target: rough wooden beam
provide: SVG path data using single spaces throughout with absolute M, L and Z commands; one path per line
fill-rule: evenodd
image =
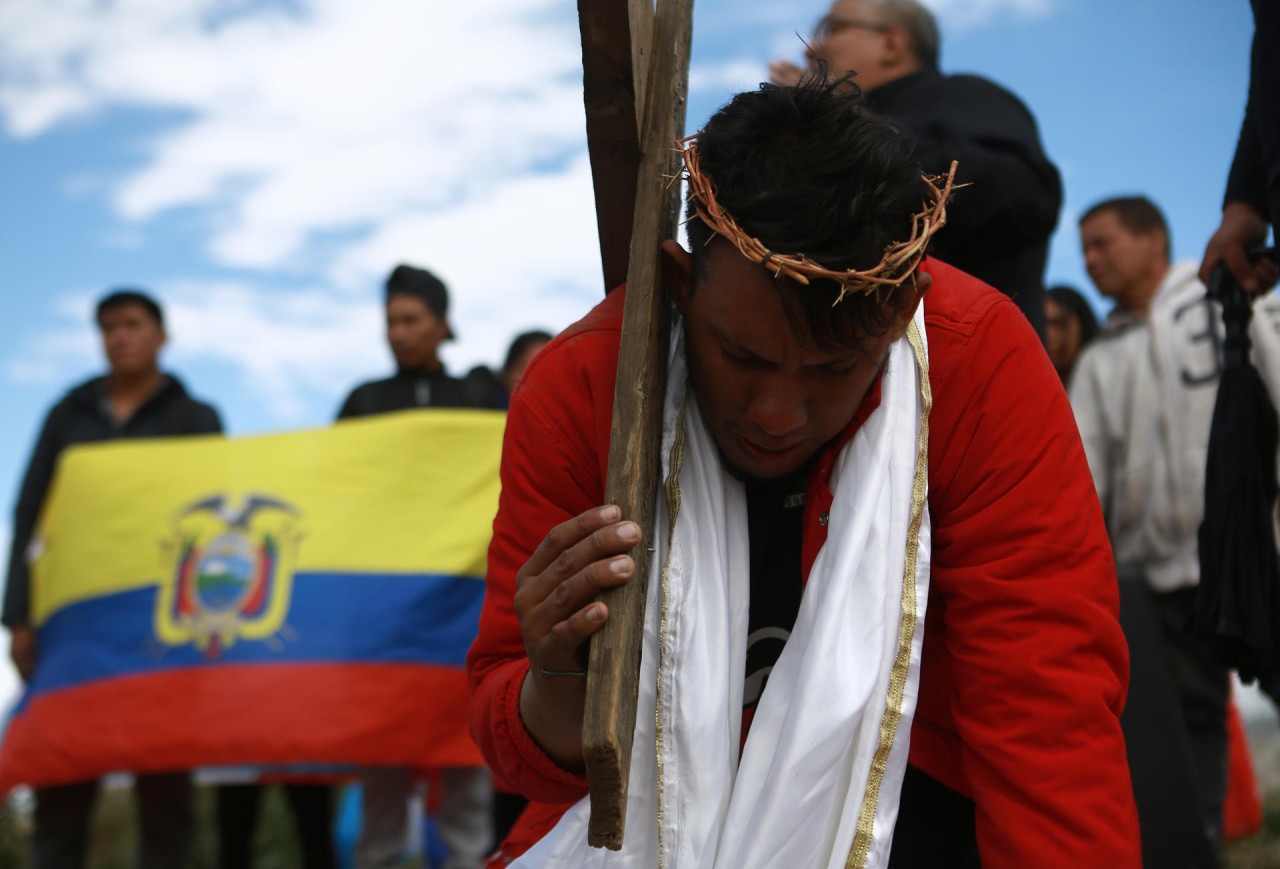
M 578 0 L 584 75 L 584 98 L 589 156 L 591 164 L 604 280 L 606 294 L 626 279 L 640 157 L 639 136 L 653 15 L 652 0 Z
M 623 587 L 607 591 L 601 598 L 609 607 L 610 619 L 591 643 L 583 740 L 591 803 L 588 838 L 590 845 L 619 850 L 623 841 L 629 773 L 632 752 L 655 501 L 661 467 L 660 442 L 670 322 L 660 243 L 675 236 L 679 210 L 679 156 L 674 144 L 684 127 L 693 0 L 659 0 L 654 21 L 641 135 L 641 163 L 637 184 L 606 486 L 606 502 L 617 504 L 645 533 L 631 554 L 637 565 L 635 577 Z

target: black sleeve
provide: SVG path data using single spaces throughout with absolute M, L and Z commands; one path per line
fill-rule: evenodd
M 1248 105 L 1227 183 L 1224 205 L 1233 202 L 1244 202 L 1254 206 L 1262 215 L 1267 216 L 1267 205 L 1265 193 L 1264 170 L 1259 139 L 1253 105 Z
M 196 417 L 197 428 L 195 433 L 202 434 L 220 434 L 224 432 L 224 428 L 218 412 L 212 405 L 200 403 Z
M 494 409 L 502 407 L 499 397 L 503 394 L 501 382 L 495 372 L 482 364 L 471 369 L 463 380 L 465 407 Z
M 353 418 L 365 415 L 362 406 L 364 402 L 361 395 L 363 387 L 356 387 L 349 395 L 341 407 L 337 416 L 338 420 Z
M 1278 217 L 1268 213 L 1267 174 L 1262 145 L 1263 135 L 1259 113 L 1263 111 L 1276 112 L 1274 101 L 1280 99 L 1280 93 L 1275 92 L 1274 80 L 1278 77 L 1273 71 L 1269 73 L 1265 64 L 1270 63 L 1273 69 L 1276 61 L 1264 52 L 1264 45 L 1269 53 L 1275 50 L 1276 40 L 1280 40 L 1280 12 L 1261 3 L 1254 3 L 1255 30 L 1251 51 L 1249 94 L 1244 117 L 1227 183 L 1224 205 L 1233 202 L 1243 202 L 1251 205 L 1272 222 Z
M 977 238 L 988 248 L 1002 240 L 1012 249 L 1046 241 L 1056 225 L 1062 201 L 1060 174 L 1044 153 L 1033 115 L 1014 95 L 991 82 L 974 76 L 953 76 L 944 80 L 944 98 L 929 102 L 931 116 L 904 120 L 916 138 L 916 155 L 927 174 L 945 174 L 952 160 L 958 161 L 957 183 L 971 185 L 956 192 L 948 216 L 947 231 L 950 245 L 967 245 Z
M 9 564 L 1 622 L 7 627 L 29 624 L 29 605 L 30 580 L 27 560 L 27 552 L 55 469 L 57 458 L 63 446 L 60 431 L 67 410 L 60 402 L 47 415 L 24 475 L 15 509 Z

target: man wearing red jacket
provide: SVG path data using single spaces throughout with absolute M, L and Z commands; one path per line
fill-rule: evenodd
M 743 503 L 750 576 L 729 576 L 729 596 L 749 586 L 749 603 L 733 626 L 743 658 L 727 668 L 741 712 L 741 766 L 723 788 L 723 825 L 700 860 L 669 858 L 667 866 L 723 865 L 742 839 L 771 836 L 766 826 L 734 825 L 734 804 L 777 788 L 807 812 L 815 793 L 833 811 L 831 863 L 844 866 L 852 833 L 821 769 L 774 764 L 759 785 L 747 770 L 760 740 L 780 741 L 765 707 L 791 686 L 780 682 L 790 648 L 807 643 L 832 587 L 880 582 L 881 573 L 831 576 L 832 550 L 854 534 L 840 504 L 885 482 L 857 474 L 859 438 L 902 402 L 902 372 L 920 371 L 916 428 L 907 436 L 920 483 L 927 465 L 927 502 L 912 509 L 925 565 L 914 575 L 926 593 L 916 606 L 906 594 L 911 573 L 883 571 L 891 599 L 903 588 L 903 637 L 922 609 L 923 645 L 901 647 L 907 689 L 869 702 L 865 731 L 889 734 L 888 773 L 853 765 L 853 787 L 881 783 L 864 826 L 873 833 L 861 865 L 912 867 L 1140 866 L 1138 831 L 1119 722 L 1128 676 L 1111 552 L 1069 404 L 1036 336 L 1013 302 L 971 277 L 922 255 L 947 195 L 921 176 L 900 133 L 839 87 L 812 83 L 740 94 L 712 118 L 685 157 L 691 180 L 690 254 L 673 241 L 663 247 L 676 309 L 676 371 L 687 364 L 691 414 L 710 436 L 712 473 L 725 475 L 726 500 Z M 603 502 L 623 294 L 616 291 L 533 360 L 511 403 L 480 634 L 469 655 L 473 734 L 498 777 L 534 801 L 490 865 L 505 865 L 537 843 L 531 865 L 574 865 L 560 845 L 586 792 L 581 743 L 584 643 L 611 616 L 593 596 L 631 578 L 635 565 L 625 554 L 645 533 Z M 782 714 L 819 719 L 861 681 L 836 681 Z M 654 720 L 641 711 L 631 792 L 652 751 L 639 733 Z M 627 828 L 628 848 L 635 839 L 677 835 L 662 821 Z M 720 613 L 680 612 L 703 641 Z M 657 791 L 667 787 L 667 820 L 678 811 L 659 760 Z M 747 858 L 739 866 L 785 865 L 774 860 Z M 825 856 L 786 865 L 829 865 Z M 783 854 L 785 835 L 765 844 Z

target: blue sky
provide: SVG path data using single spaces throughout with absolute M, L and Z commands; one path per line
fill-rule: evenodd
M 100 369 L 89 313 L 94 299 L 110 286 L 148 287 L 168 304 L 171 326 L 166 361 L 197 394 L 215 403 L 235 435 L 327 424 L 350 386 L 389 370 L 379 319 L 380 283 L 395 262 L 408 261 L 435 269 L 452 287 L 456 340 L 444 354 L 453 370 L 498 362 L 511 335 L 531 327 L 565 327 L 602 295 L 583 127 L 576 5 L 568 0 L 362 0 L 116 0 L 18 0 L 0 5 L 0 414 L 0 499 L 7 499 L 0 540 L 7 538 L 8 510 L 42 415 L 61 391 Z M 1118 193 L 1145 192 L 1166 209 L 1176 258 L 1197 258 L 1213 229 L 1245 98 L 1251 20 L 1246 0 L 934 0 L 943 29 L 943 70 L 984 74 L 1016 92 L 1037 115 L 1046 149 L 1063 173 L 1067 196 L 1046 279 L 1089 288 L 1078 255 L 1075 218 L 1090 203 Z M 761 81 L 770 58 L 801 53 L 800 39 L 825 10 L 823 2 L 696 0 L 689 120 L 691 130 L 733 93 Z

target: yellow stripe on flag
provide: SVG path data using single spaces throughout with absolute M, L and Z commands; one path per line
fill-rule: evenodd
M 64 452 L 40 524 L 33 574 L 33 622 L 38 625 L 69 603 L 151 585 L 171 586 L 185 525 L 202 521 L 228 526 L 253 496 L 289 506 L 296 551 L 290 568 L 297 572 L 411 573 L 484 576 L 486 547 L 498 501 L 498 472 L 505 415 L 495 411 L 431 409 L 408 411 L 343 422 L 327 429 L 236 439 L 193 437 L 140 440 L 78 446 Z M 225 516 L 211 509 L 191 511 L 192 505 L 221 497 Z

